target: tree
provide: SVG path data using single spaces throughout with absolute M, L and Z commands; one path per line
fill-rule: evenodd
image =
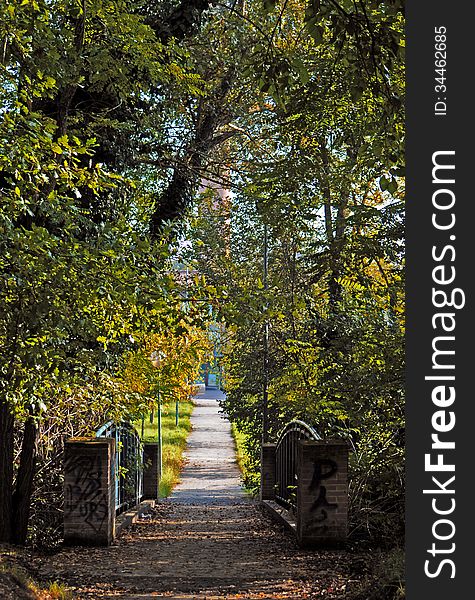
M 178 298 L 171 309 L 169 303 L 176 287 L 169 273 L 168 248 L 159 241 L 151 244 L 147 234 L 153 201 L 151 184 L 130 171 L 134 158 L 141 149 L 141 136 L 166 138 L 158 113 L 178 89 L 198 92 L 199 79 L 174 60 L 186 59 L 162 31 L 161 40 L 132 3 L 47 1 L 16 3 L 4 2 L 2 27 L 2 120 L 0 134 L 4 150 L 0 157 L 0 182 L 3 198 L 1 213 L 1 302 L 0 334 L 4 350 L 1 360 L 0 434 L 2 442 L 0 454 L 0 540 L 25 543 L 34 473 L 38 425 L 56 394 L 78 382 L 96 379 L 97 371 L 113 373 L 123 352 L 129 348 L 128 337 L 133 331 L 154 326 L 159 318 L 164 324 L 181 310 Z M 20 464 L 14 469 L 14 431 L 21 432 Z M 171 13 L 174 31 L 180 25 L 179 8 Z M 131 135 L 142 118 L 144 126 L 137 136 Z M 168 91 L 165 101 L 157 96 L 164 85 Z M 206 8 L 206 3 L 196 3 L 198 13 Z
M 145 406 L 130 370 L 143 363 L 149 342 L 171 330 L 174 349 L 185 349 L 191 329 L 206 326 L 209 303 L 226 323 L 228 335 L 228 413 L 249 432 L 249 450 L 255 453 L 260 435 L 263 324 L 270 321 L 270 432 L 275 435 L 283 421 L 298 414 L 318 421 L 323 430 L 368 438 L 376 449 L 375 424 L 383 423 L 388 440 L 400 424 L 384 402 L 400 401 L 401 285 L 402 101 L 402 18 L 400 0 L 380 2 L 213 2 L 202 0 L 151 3 L 107 0 L 25 0 L 19 4 L 2 0 L 1 115 L 0 186 L 3 202 L 0 212 L 1 336 L 5 351 L 1 357 L 0 450 L 0 540 L 25 541 L 38 435 L 55 397 L 89 399 L 90 414 L 97 416 L 94 400 L 100 393 L 117 397 L 106 406 L 118 418 Z M 197 281 L 190 303 L 172 274 L 174 243 L 189 231 L 198 272 L 209 282 Z M 232 187 L 234 196 L 221 214 L 208 197 L 195 194 L 202 179 Z M 270 233 L 270 271 L 267 291 L 261 279 L 263 223 Z M 188 372 L 191 363 L 170 350 L 169 393 L 179 379 L 176 368 Z M 14 465 L 14 439 L 21 439 L 20 465 Z M 393 352 L 383 353 L 382 339 Z M 362 392 L 368 402 L 358 404 Z
M 402 67 L 399 56 L 387 61 L 388 75 L 382 83 L 379 71 L 361 71 L 351 59 L 351 35 L 335 58 L 332 29 L 328 24 L 317 41 L 314 35 L 301 36 L 302 6 L 281 3 L 281 13 L 269 12 L 271 46 L 259 45 L 250 56 L 264 66 L 247 81 L 255 90 L 255 104 L 235 122 L 253 140 L 244 146 L 234 139 L 230 141 L 235 191 L 231 213 L 231 236 L 229 257 L 219 243 L 218 213 L 214 219 L 198 217 L 194 237 L 196 266 L 217 287 L 229 339 L 224 358 L 227 377 L 226 411 L 247 437 L 248 451 L 257 463 L 261 441 L 263 368 L 263 325 L 270 322 L 269 399 L 269 431 L 274 440 L 285 421 L 298 417 L 313 423 L 322 434 L 343 436 L 352 443 L 352 498 L 355 529 L 364 527 L 361 515 L 369 516 L 365 525 L 374 535 L 382 521 L 392 532 L 403 530 L 403 318 L 403 116 L 399 99 L 402 95 Z M 270 232 L 268 290 L 262 284 L 263 223 Z M 401 16 L 395 13 L 392 22 L 400 27 L 394 38 L 400 39 Z M 388 49 L 384 48 L 371 58 L 381 59 Z

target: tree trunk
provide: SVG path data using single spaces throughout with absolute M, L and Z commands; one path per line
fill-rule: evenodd
M 333 218 L 332 209 L 336 206 L 332 202 L 332 194 L 330 180 L 330 156 L 323 140 L 321 142 L 321 156 L 323 167 L 324 177 L 321 183 L 322 187 L 324 204 L 325 228 L 326 237 L 329 251 L 329 263 L 330 271 L 328 280 L 329 300 L 329 305 L 332 312 L 337 312 L 339 303 L 342 296 L 342 287 L 339 281 L 341 274 L 341 259 L 345 243 L 345 234 L 347 223 L 347 213 L 349 197 L 349 191 L 345 189 L 340 190 L 336 207 L 336 215 Z
M 12 520 L 11 543 L 22 545 L 26 544 L 32 490 L 35 470 L 36 458 L 37 425 L 34 419 L 30 415 L 25 425 L 20 458 L 20 463 L 17 475 L 15 489 L 12 500 Z
M 236 133 L 231 131 L 221 135 L 215 135 L 220 126 L 224 124 L 231 117 L 227 115 L 225 100 L 236 78 L 236 71 L 233 66 L 223 77 L 210 97 L 200 103 L 198 110 L 196 131 L 193 140 L 185 153 L 184 166 L 176 167 L 170 183 L 157 200 L 151 217 L 150 230 L 152 237 L 158 237 L 165 223 L 170 223 L 182 217 L 187 207 L 191 204 L 194 187 L 210 151 Z
M 10 406 L 5 398 L 1 398 L 0 401 L 0 542 L 10 542 L 12 527 L 11 519 L 13 478 L 13 460 L 14 456 L 13 439 L 13 427 L 14 421 Z
M 338 233 L 334 231 L 334 225 L 332 213 L 332 197 L 330 183 L 330 161 L 328 151 L 323 140 L 321 142 L 321 156 L 323 167 L 324 176 L 321 183 L 324 203 L 325 231 L 329 254 L 329 263 L 330 271 L 328 279 L 329 303 L 330 309 L 334 312 L 341 298 L 341 286 L 338 280 L 340 275 L 339 270 Z
M 195 29 L 199 27 L 202 14 L 214 3 L 209 0 L 182 0 L 166 17 L 158 22 L 156 14 L 151 15 L 146 21 L 155 31 L 161 42 L 165 44 L 169 42 L 171 38 L 181 40 L 192 34 Z

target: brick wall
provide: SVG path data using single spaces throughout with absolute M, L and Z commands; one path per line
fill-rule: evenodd
M 108 545 L 113 541 L 115 534 L 115 438 L 77 439 L 73 438 L 66 441 L 64 456 L 64 539 L 66 544 Z
M 159 472 L 159 464 L 158 443 L 154 442 L 144 444 L 144 462 L 143 485 L 144 499 L 158 499 Z
M 348 447 L 346 443 L 340 440 L 323 440 L 319 441 L 299 441 L 297 464 L 298 471 L 297 505 L 297 538 L 300 545 L 328 546 L 343 542 L 347 538 L 348 518 Z
M 276 445 L 274 444 L 267 443 L 262 445 L 261 454 L 261 472 L 260 495 L 260 500 L 272 500 L 275 496 L 275 457 Z

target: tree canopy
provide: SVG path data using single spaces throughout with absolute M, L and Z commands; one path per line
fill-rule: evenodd
M 156 383 L 147 368 L 150 353 L 166 346 L 169 359 L 161 383 L 164 393 L 180 395 L 206 357 L 209 322 L 222 321 L 225 333 L 223 346 L 228 414 L 247 435 L 249 455 L 257 462 L 262 419 L 263 327 L 269 325 L 269 367 L 270 435 L 275 436 L 285 421 L 296 416 L 315 422 L 323 433 L 343 435 L 354 444 L 354 502 L 383 516 L 401 512 L 403 425 L 402 397 L 404 128 L 403 123 L 403 6 L 400 1 L 262 0 L 131 2 L 127 0 L 0 0 L 0 140 L 0 294 L 1 380 L 0 403 L 0 540 L 26 541 L 32 487 L 49 452 L 43 432 L 63 417 L 73 435 L 88 431 L 107 416 L 118 420 L 144 411 Z M 262 272 L 264 227 L 268 232 L 269 269 L 265 286 Z M 191 282 L 177 275 L 182 260 L 195 275 Z M 216 188 L 231 191 L 217 201 Z

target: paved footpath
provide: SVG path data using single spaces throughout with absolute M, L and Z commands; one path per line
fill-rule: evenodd
M 209 505 L 225 505 L 246 501 L 246 496 L 241 486 L 239 469 L 236 463 L 235 448 L 229 421 L 223 416 L 219 404 L 219 400 L 224 398 L 224 394 L 220 390 L 208 389 L 195 396 L 196 406 L 193 412 L 192 419 L 193 429 L 188 441 L 188 446 L 185 454 L 186 464 L 181 476 L 181 482 L 175 489 L 170 500 L 182 504 Z
M 127 531 L 109 548 L 65 548 L 53 556 L 38 558 L 33 563 L 42 581 L 59 581 L 73 589 L 74 597 L 79 600 L 104 599 L 136 600 L 161 597 L 180 600 L 201 599 L 215 600 L 219 599 L 346 598 L 366 570 L 363 556 L 346 552 L 317 552 L 298 550 L 292 537 L 264 516 L 257 502 L 250 499 L 241 488 L 229 423 L 220 412 L 218 400 L 222 395 L 218 390 L 208 390 L 196 397 L 197 405 L 192 417 L 193 429 L 186 454 L 187 462 L 179 484 L 170 498 L 159 503 L 149 519 L 142 520 Z

